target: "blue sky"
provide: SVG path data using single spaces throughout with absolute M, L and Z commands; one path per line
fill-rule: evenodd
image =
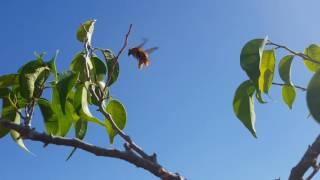
M 125 104 L 128 114 L 128 123 L 125 131 L 133 137 L 137 143 L 149 153 L 157 152 L 160 163 L 170 170 L 179 172 L 190 179 L 208 180 L 221 179 L 269 180 L 279 177 L 286 179 L 291 169 L 298 161 L 308 146 L 319 133 L 319 125 L 311 119 L 307 119 L 308 112 L 305 101 L 305 94 L 300 91 L 291 112 L 281 101 L 280 88 L 274 86 L 270 92 L 271 98 L 266 105 L 256 104 L 258 139 L 254 139 L 233 114 L 231 105 L 234 92 L 238 85 L 247 78 L 239 64 L 240 51 L 245 42 L 251 39 L 268 35 L 271 40 L 285 44 L 296 50 L 302 50 L 309 44 L 319 42 L 320 32 L 318 8 L 320 4 L 317 0 L 275 0 L 262 1 L 252 0 L 233 1 L 229 0 L 219 1 L 207 0 L 191 1 L 185 0 L 169 1 L 139 1 L 121 0 L 117 1 L 95 0 L 91 1 L 73 0 L 38 1 L 34 0 L 24 1 L 11 0 L 2 2 L 0 8 L 1 24 L 0 28 L 1 50 L 1 63 L 0 74 L 16 72 L 20 65 L 34 58 L 33 52 L 47 52 L 48 60 L 58 48 L 60 52 L 57 63 L 60 71 L 66 70 L 72 58 L 81 48 L 75 37 L 75 33 L 80 23 L 93 18 L 97 19 L 93 42 L 98 47 L 110 48 L 117 52 L 121 45 L 129 24 L 133 23 L 133 30 L 129 42 L 130 47 L 139 44 L 144 37 L 149 39 L 147 46 L 159 46 L 160 50 L 151 55 L 151 64 L 149 68 L 139 71 L 135 60 L 125 55 L 121 57 L 121 72 L 119 80 L 112 89 L 114 96 Z M 79 150 L 69 162 L 64 161 L 71 148 L 50 145 L 44 149 L 41 144 L 27 141 L 27 146 L 37 157 L 31 156 L 16 146 L 9 137 L 0 140 L 1 179 L 6 180 L 26 178 L 34 180 L 99 179 L 114 179 L 121 180 L 136 179 L 143 180 L 158 179 L 149 173 L 120 160 L 97 157 Z M 91 124 L 86 141 L 110 148 L 105 130 Z M 305 86 L 311 74 L 303 66 L 301 60 L 295 59 L 293 79 L 296 84 Z M 41 128 L 42 121 L 37 110 L 34 121 L 36 127 Z M 118 137 L 114 146 L 120 147 L 122 141 Z M 285 54 L 281 51 L 277 57 L 278 59 Z

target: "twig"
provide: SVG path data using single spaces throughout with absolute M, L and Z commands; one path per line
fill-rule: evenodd
M 44 133 L 40 133 L 31 128 L 16 124 L 12 122 L 8 121 L 4 119 L 0 119 L 0 124 L 5 127 L 19 132 L 24 139 L 41 142 L 45 144 L 52 144 L 72 147 L 84 150 L 97 156 L 101 156 L 115 158 L 124 160 L 136 166 L 144 169 L 155 175 L 163 180 L 184 180 L 185 178 L 174 173 L 170 172 L 160 165 L 159 164 L 140 157 L 130 151 L 123 151 L 116 149 L 109 149 L 96 146 L 75 138 L 71 139 L 72 138 L 67 138 L 55 136 L 48 135 Z
M 267 44 L 268 45 L 272 45 L 276 47 L 276 49 L 277 49 L 281 48 L 286 50 L 290 52 L 292 54 L 300 57 L 304 60 L 306 60 L 314 63 L 320 65 L 320 61 L 316 60 L 305 54 L 300 52 L 295 52 L 297 51 L 292 50 L 286 46 L 275 43 L 274 43 L 269 40 Z
M 301 159 L 296 166 L 292 168 L 291 173 L 289 177 L 289 180 L 302 180 L 304 175 L 310 167 L 313 167 L 315 162 L 317 161 L 317 157 L 319 156 L 320 152 L 320 135 L 318 135 L 318 136 L 311 146 L 309 146 L 307 150 Z
M 306 91 L 308 89 L 297 85 L 294 85 L 294 87 L 303 91 Z M 278 83 L 274 82 L 271 84 L 281 86 L 287 85 L 284 83 Z
M 125 39 L 124 43 L 122 47 L 119 51 L 116 57 L 116 59 L 117 61 L 119 57 L 123 52 L 126 47 L 127 47 L 128 43 L 128 39 L 131 32 L 132 26 L 132 24 L 130 24 L 129 29 L 125 37 Z
M 115 68 L 117 64 L 117 62 L 119 58 L 119 57 L 123 52 L 127 46 L 128 44 L 128 39 L 131 32 L 132 26 L 132 24 L 130 24 L 128 31 L 125 36 L 125 38 L 124 43 L 122 47 L 119 51 L 116 57 L 114 58 L 116 59 L 112 59 L 112 61 L 116 61 L 115 62 L 112 67 L 111 73 L 109 74 L 113 74 Z M 105 92 L 108 85 L 111 79 L 111 77 L 109 77 L 106 82 L 106 84 L 104 88 L 103 87 L 103 92 Z M 107 61 L 106 63 L 108 63 Z
M 111 124 L 112 127 L 116 132 L 118 134 L 128 143 L 130 148 L 131 148 L 136 152 L 143 158 L 151 161 L 156 162 L 156 158 L 155 160 L 153 156 L 150 156 L 146 154 L 139 146 L 134 143 L 134 141 L 117 126 L 112 117 L 109 113 L 107 113 L 103 106 L 103 103 L 100 103 L 99 108 L 99 110 Z

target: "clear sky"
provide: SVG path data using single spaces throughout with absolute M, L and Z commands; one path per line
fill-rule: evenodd
M 149 68 L 139 71 L 135 60 L 125 55 L 121 57 L 121 72 L 119 80 L 112 89 L 114 96 L 125 104 L 128 114 L 128 123 L 125 131 L 133 137 L 135 141 L 149 153 L 157 152 L 160 163 L 170 170 L 179 172 L 191 180 L 235 179 L 252 180 L 269 180 L 279 177 L 286 179 L 291 169 L 300 159 L 309 144 L 315 139 L 319 132 L 319 125 L 311 119 L 307 119 L 308 112 L 305 101 L 305 94 L 300 91 L 292 112 L 281 102 L 280 87 L 272 87 L 269 103 L 265 105 L 256 104 L 258 139 L 254 139 L 232 112 L 232 100 L 236 87 L 247 78 L 239 64 L 240 51 L 245 42 L 253 38 L 269 36 L 272 41 L 285 44 L 297 50 L 303 50 L 308 44 L 320 42 L 319 9 L 320 4 L 318 0 L 243 0 L 239 1 L 223 0 L 199 0 L 195 1 L 185 0 L 138 1 L 122 0 L 115 1 L 97 0 L 88 1 L 80 0 L 56 0 L 52 1 L 34 0 L 23 1 L 11 0 L 2 2 L 0 8 L 1 23 L 0 28 L 1 74 L 16 72 L 20 65 L 34 58 L 33 52 L 47 52 L 47 60 L 59 49 L 60 53 L 57 63 L 60 71 L 66 70 L 72 58 L 81 48 L 75 37 L 75 32 L 81 22 L 94 18 L 97 19 L 93 42 L 97 47 L 106 47 L 118 51 L 130 23 L 134 24 L 129 44 L 133 46 L 141 42 L 144 37 L 149 39 L 147 46 L 159 46 L 160 50 L 151 55 L 151 64 Z M 32 180 L 109 179 L 123 180 L 134 179 L 144 180 L 157 179 L 153 175 L 126 162 L 114 159 L 97 157 L 79 150 L 69 162 L 64 161 L 71 149 L 50 145 L 44 149 L 41 144 L 27 141 L 26 144 L 36 157 L 30 155 L 19 148 L 9 136 L 0 140 L 0 180 L 28 179 Z M 92 124 L 85 140 L 106 147 L 110 147 L 105 130 Z M 301 60 L 295 59 L 293 80 L 297 84 L 305 86 L 311 74 L 303 66 Z M 42 120 L 37 110 L 34 121 L 36 127 L 41 128 Z M 116 147 L 121 147 L 121 140 L 116 137 Z M 281 59 L 282 53 L 276 57 Z

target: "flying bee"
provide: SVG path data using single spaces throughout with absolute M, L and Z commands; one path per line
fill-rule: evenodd
M 132 55 L 133 57 L 137 59 L 138 63 L 138 68 L 141 69 L 144 67 L 147 67 L 150 63 L 149 54 L 158 49 L 158 47 L 155 47 L 144 50 L 146 49 L 143 49 L 144 44 L 148 41 L 145 40 L 144 42 L 137 46 L 129 49 L 128 56 Z

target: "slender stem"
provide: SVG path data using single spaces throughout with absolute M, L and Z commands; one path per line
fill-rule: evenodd
M 272 42 L 269 40 L 267 44 L 268 45 L 272 45 L 276 47 L 277 49 L 279 48 L 284 49 L 288 51 L 292 54 L 300 57 L 304 60 L 312 62 L 316 64 L 319 64 L 320 66 L 320 60 L 316 60 L 305 54 L 300 52 L 295 52 L 297 51 L 292 50 L 286 46 L 282 45 Z
M 303 91 L 306 91 L 308 89 L 297 85 L 294 85 L 294 87 Z M 280 83 L 274 82 L 271 84 L 281 86 L 287 85 L 284 83 Z
M 127 47 L 128 43 L 128 39 L 131 32 L 132 26 L 132 24 L 130 24 L 129 29 L 125 37 L 124 43 L 122 47 L 119 51 L 116 57 L 116 59 L 117 61 L 119 57 L 123 52 L 126 47 Z
M 114 60 L 111 61 L 115 61 L 115 62 L 112 67 L 111 73 L 109 74 L 113 74 L 115 68 L 117 64 L 116 62 L 117 62 L 120 56 L 123 52 L 127 46 L 128 44 L 128 39 L 131 32 L 132 26 L 132 24 L 130 24 L 128 32 L 126 33 L 124 43 L 122 47 L 119 51 L 117 55 Z M 105 91 L 111 79 L 111 77 L 109 77 L 106 82 L 106 86 L 104 87 L 103 91 Z
M 128 143 L 130 148 L 131 148 L 136 152 L 142 157 L 145 159 L 147 159 L 156 162 L 156 159 L 152 156 L 147 155 L 139 146 L 135 144 L 133 140 L 124 132 L 118 127 L 110 114 L 106 112 L 106 111 L 103 106 L 103 103 L 100 103 L 99 108 L 99 110 L 105 117 L 110 123 L 112 127 L 116 132 L 118 134 Z

